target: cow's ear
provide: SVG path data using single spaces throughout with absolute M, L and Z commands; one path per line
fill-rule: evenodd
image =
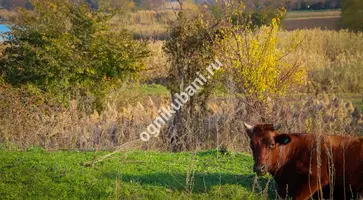
M 275 142 L 281 145 L 285 145 L 291 142 L 291 137 L 287 134 L 280 134 L 276 136 L 275 137 Z
M 244 126 L 249 137 L 251 137 L 253 132 L 253 129 L 254 127 L 246 123 L 244 123 Z

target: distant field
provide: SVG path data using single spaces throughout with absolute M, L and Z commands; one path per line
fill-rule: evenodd
M 285 20 L 299 19 L 316 18 L 339 18 L 341 12 L 338 10 L 331 10 L 329 11 L 291 11 L 287 12 Z
M 130 15 L 130 20 L 128 28 L 133 32 L 136 38 L 154 38 L 163 40 L 167 37 L 166 30 L 168 22 L 172 21 L 176 19 L 175 14 L 170 10 L 163 11 L 139 11 Z M 338 30 L 339 28 L 340 10 L 329 10 L 327 11 L 289 11 L 286 16 L 282 23 L 282 27 L 287 30 L 306 29 L 311 29 L 318 28 L 330 30 Z
M 285 19 L 284 19 L 282 23 L 282 27 L 287 30 L 306 29 L 311 29 L 318 28 L 330 30 L 338 30 L 339 28 L 340 11 L 291 11 L 293 12 L 288 12 Z
M 143 199 L 267 199 L 261 193 L 271 195 L 268 199 L 275 198 L 274 190 L 265 191 L 258 194 L 266 186 L 267 177 L 260 178 L 258 182 L 254 182 L 255 176 L 252 170 L 253 161 L 249 155 L 244 153 L 230 153 L 224 156 L 216 151 L 208 151 L 198 152 L 194 155 L 188 152 L 180 153 L 132 152 L 120 153 L 102 163 L 97 164 L 93 168 L 81 166 L 81 163 L 92 160 L 95 155 L 103 154 L 107 152 L 44 152 L 38 148 L 34 148 L 25 152 L 12 152 L 0 151 L 0 193 L 1 199 L 130 199 L 134 200 Z

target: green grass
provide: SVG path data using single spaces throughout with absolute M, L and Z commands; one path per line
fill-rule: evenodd
M 267 192 L 261 191 L 267 187 L 271 198 L 275 197 L 271 186 L 265 187 L 268 177 L 259 178 L 259 184 L 255 185 L 255 192 L 251 192 L 255 177 L 252 171 L 252 160 L 249 155 L 242 153 L 232 153 L 225 155 L 212 151 L 199 152 L 193 157 L 192 153 L 130 152 L 116 155 L 107 160 L 92 167 L 84 167 L 82 163 L 93 159 L 96 153 L 92 152 L 45 152 L 38 148 L 25 152 L 12 152 L 0 151 L 0 199 L 134 199 L 257 199 L 265 199 Z M 101 151 L 97 156 L 107 153 Z
M 169 90 L 165 87 L 161 85 L 157 84 L 144 84 L 137 88 L 142 94 L 148 95 L 152 94 L 157 95 L 170 95 L 170 94 Z
M 360 108 L 360 109 L 363 113 L 363 95 L 359 93 L 344 93 L 340 94 L 337 94 L 337 97 L 341 98 L 347 101 L 351 101 L 354 106 Z

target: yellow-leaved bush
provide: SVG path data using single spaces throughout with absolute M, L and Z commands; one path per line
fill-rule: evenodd
M 239 91 L 248 96 L 257 98 L 263 101 L 272 96 L 283 95 L 294 85 L 304 84 L 306 81 L 306 69 L 300 64 L 298 60 L 287 60 L 286 56 L 297 48 L 300 39 L 298 33 L 294 38 L 287 46 L 281 47 L 278 46 L 278 37 L 279 23 L 278 19 L 273 19 L 269 26 L 263 26 L 257 29 L 253 29 L 236 25 L 230 29 L 229 33 L 225 33 L 225 38 L 222 42 L 223 54 L 224 62 L 228 63 L 228 67 L 226 70 L 230 71 Z

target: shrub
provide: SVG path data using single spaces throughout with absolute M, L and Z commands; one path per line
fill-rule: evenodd
M 285 57 L 295 50 L 299 43 L 300 38 L 296 34 L 288 44 L 282 47 L 278 45 L 279 41 L 278 35 L 279 23 L 279 18 L 272 19 L 270 24 L 257 29 L 253 28 L 247 24 L 233 24 L 233 16 L 229 19 L 227 15 L 227 19 L 231 22 L 225 26 L 223 30 L 224 34 L 224 38 L 221 43 L 222 52 L 220 56 L 229 67 L 226 72 L 232 77 L 237 89 L 234 93 L 244 94 L 248 98 L 252 99 L 256 102 L 264 101 L 270 97 L 283 94 L 295 84 L 302 84 L 305 80 L 305 69 L 301 66 L 299 62 L 286 61 Z M 242 12 L 236 5 L 230 4 L 231 13 L 237 13 Z M 283 10 L 281 10 L 280 15 L 283 16 Z
M 45 1 L 33 0 L 34 11 L 19 9 L 19 16 L 11 27 L 11 31 L 4 36 L 8 39 L 6 47 L 0 60 L 0 73 L 5 74 L 5 80 L 13 85 L 33 84 L 43 91 L 57 96 L 62 102 L 79 95 L 83 96 L 90 95 L 95 97 L 97 106 L 101 105 L 105 90 L 126 79 L 132 78 L 145 67 L 141 59 L 149 55 L 145 42 L 134 41 L 131 34 L 124 29 L 117 31 L 111 31 L 108 21 L 113 15 L 109 13 L 98 11 L 93 11 L 86 2 L 80 1 L 76 3 L 70 1 L 56 0 L 49 0 Z
M 175 94 L 186 90 L 193 82 L 197 78 L 197 72 L 199 72 L 207 77 L 206 68 L 209 64 L 214 63 L 214 59 L 216 55 L 215 42 L 215 32 L 218 27 L 213 23 L 211 19 L 207 19 L 202 15 L 207 13 L 202 8 L 199 12 L 204 14 L 193 16 L 183 10 L 179 11 L 177 20 L 170 28 L 170 37 L 165 43 L 164 50 L 168 57 L 170 62 L 169 79 L 168 88 L 172 95 L 173 104 L 177 106 L 175 99 L 177 98 Z M 204 131 L 200 128 L 202 121 L 196 120 L 205 115 L 206 109 L 206 104 L 211 94 L 213 86 L 214 88 L 213 80 L 209 80 L 205 85 L 202 85 L 200 91 L 194 95 L 189 97 L 189 102 L 181 107 L 181 109 L 176 111 L 176 115 L 170 125 L 171 147 L 173 151 L 177 151 L 189 149 L 193 135 L 201 133 Z
M 342 14 L 341 12 L 342 19 L 342 23 L 344 28 L 347 28 L 354 31 L 363 31 L 363 4 L 361 0 L 342 0 Z

